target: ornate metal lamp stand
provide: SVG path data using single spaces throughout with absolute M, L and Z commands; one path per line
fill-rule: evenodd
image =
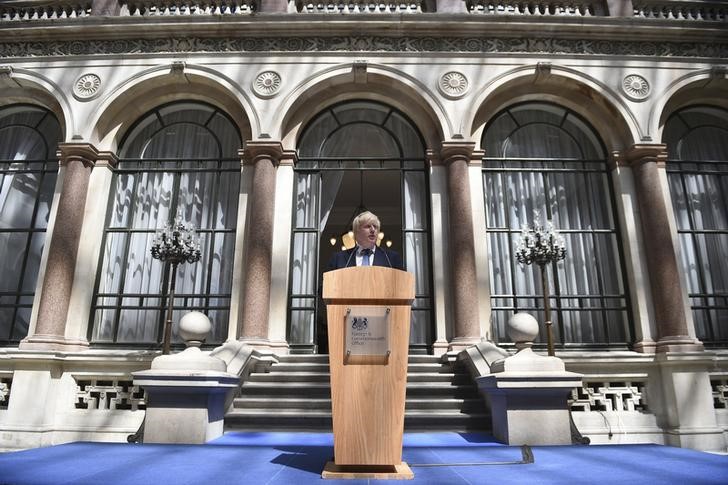
M 151 251 L 152 257 L 171 265 L 171 271 L 169 284 L 167 317 L 165 323 L 163 339 L 163 355 L 170 354 L 172 322 L 177 265 L 184 262 L 193 263 L 199 261 L 201 254 L 199 239 L 196 235 L 194 225 L 183 223 L 181 215 L 177 215 L 174 223 L 167 223 L 163 229 L 157 232 L 152 243 Z
M 551 221 L 547 221 L 545 228 L 536 222 L 533 228 L 525 227 L 522 232 L 516 251 L 516 258 L 519 263 L 529 265 L 535 262 L 540 267 L 543 292 L 545 321 L 547 336 L 548 356 L 555 356 L 553 340 L 548 278 L 547 271 L 547 265 L 564 259 L 566 255 L 565 244 L 563 238 L 553 227 Z

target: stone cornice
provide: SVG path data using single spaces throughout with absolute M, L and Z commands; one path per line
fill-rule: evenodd
M 459 160 L 464 160 L 468 165 L 477 166 L 481 165 L 484 154 L 484 150 L 476 150 L 476 142 L 460 141 L 442 141 L 441 148 L 439 154 L 432 150 L 428 150 L 427 156 L 431 165 L 447 165 Z
M 654 162 L 661 166 L 665 165 L 667 158 L 667 148 L 665 144 L 635 144 L 620 153 L 615 153 L 613 159 L 617 166 L 626 166 L 635 167 L 645 163 Z
M 243 165 L 254 165 L 261 160 L 272 160 L 274 167 L 282 164 L 293 164 L 296 158 L 295 153 L 289 150 L 284 150 L 282 144 L 278 141 L 261 141 L 258 140 L 245 142 L 243 149 L 238 152 Z
M 71 161 L 80 161 L 85 167 L 94 167 L 100 156 L 100 152 L 92 145 L 88 143 L 82 143 L 70 142 L 68 143 L 59 143 L 58 147 L 57 156 L 59 159 L 59 164 L 62 166 L 68 165 Z

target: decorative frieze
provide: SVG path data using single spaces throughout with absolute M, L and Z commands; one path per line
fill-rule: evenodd
M 0 373 L 0 409 L 7 409 L 9 400 L 13 377 L 12 373 Z
M 508 54 L 513 53 L 582 55 L 648 56 L 728 59 L 728 43 L 616 41 L 584 39 L 464 37 L 419 37 L 348 36 L 344 37 L 282 37 L 202 38 L 186 37 L 155 39 L 131 39 L 72 41 L 0 42 L 0 58 L 6 58 L 84 55 L 108 55 L 179 53 L 302 52 L 420 52 Z
M 711 384 L 714 406 L 715 409 L 728 409 L 728 374 L 723 376 L 711 376 Z
M 119 377 L 110 377 L 76 377 L 77 388 L 76 393 L 75 408 L 91 410 L 129 410 L 133 411 L 146 409 L 146 396 L 144 391 L 138 386 L 133 385 L 131 376 Z
M 627 411 L 648 411 L 645 393 L 645 381 L 590 381 L 584 380 L 582 388 L 577 388 L 572 391 L 570 407 L 572 412 L 587 412 L 614 411 L 618 412 Z

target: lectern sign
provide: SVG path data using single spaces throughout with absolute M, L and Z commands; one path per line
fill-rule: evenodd
M 347 360 L 353 356 L 364 356 L 381 359 L 384 364 L 390 354 L 389 331 L 390 308 L 381 306 L 353 306 L 347 309 L 345 320 L 345 352 Z

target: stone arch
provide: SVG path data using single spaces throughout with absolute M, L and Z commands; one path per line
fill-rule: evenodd
M 720 107 L 728 110 L 728 78 L 725 71 L 713 69 L 701 69 L 688 74 L 677 79 L 667 87 L 653 105 L 649 118 L 650 132 L 655 134 L 655 141 L 659 143 L 662 139 L 662 132 L 666 122 L 670 115 L 687 106 L 702 104 Z
M 119 84 L 102 102 L 99 108 L 97 117 L 90 122 L 93 127 L 92 142 L 97 143 L 100 149 L 115 151 L 120 139 L 137 120 L 155 107 L 171 102 L 192 100 L 206 102 L 217 107 L 232 117 L 240 132 L 242 140 L 251 139 L 253 134 L 258 132 L 259 123 L 249 100 L 233 81 L 208 68 L 197 66 L 171 64 L 153 68 L 142 72 Z
M 421 82 L 394 69 L 384 66 L 352 63 L 333 67 L 310 77 L 296 87 L 284 101 L 280 112 L 284 114 L 271 125 L 280 127 L 280 135 L 285 147 L 295 147 L 303 129 L 312 118 L 326 108 L 343 101 L 356 99 L 382 102 L 399 110 L 408 116 L 420 132 L 429 148 L 438 147 L 443 139 L 447 139 L 453 135 L 452 125 L 443 107 Z
M 601 137 L 608 151 L 622 150 L 643 138 L 643 132 L 633 113 L 628 108 L 625 102 L 608 87 L 596 80 L 570 68 L 540 64 L 517 68 L 501 75 L 485 86 L 476 94 L 473 109 L 464 119 L 464 126 L 471 126 L 470 136 L 475 140 L 480 141 L 486 124 L 498 113 L 509 106 L 527 101 L 540 101 L 551 102 L 572 110 L 592 125 Z
M 72 111 L 69 101 L 59 86 L 51 80 L 32 71 L 24 69 L 12 68 L 6 74 L 0 73 L 0 107 L 12 104 L 29 104 L 43 107 L 52 112 L 60 123 L 65 142 L 70 140 L 76 130 Z

